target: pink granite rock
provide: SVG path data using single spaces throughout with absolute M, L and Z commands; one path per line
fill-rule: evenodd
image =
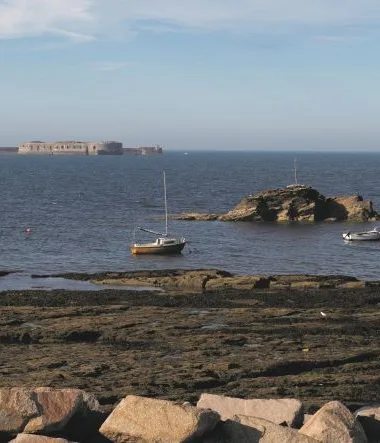
M 233 420 L 245 426 L 256 429 L 262 432 L 262 435 L 260 439 L 260 443 L 270 443 L 274 442 L 289 443 L 318 443 L 315 439 L 306 435 L 300 434 L 297 430 L 275 424 L 265 419 L 240 415 L 233 418 Z
M 7 433 L 49 433 L 63 429 L 72 417 L 77 414 L 84 415 L 89 411 L 96 411 L 100 409 L 99 405 L 95 397 L 79 389 L 55 389 L 47 387 L 41 387 L 36 389 L 24 388 L 0 388 L 0 432 Z
M 223 420 L 231 419 L 236 415 L 243 415 L 253 417 L 262 418 L 271 422 L 278 424 L 286 423 L 290 427 L 295 427 L 303 422 L 302 403 L 295 399 L 243 399 L 203 393 L 197 403 L 197 407 L 202 408 L 208 408 L 218 412 Z
M 218 425 L 216 429 L 207 436 L 203 443 L 319 443 L 311 437 L 301 434 L 296 430 L 275 424 L 260 418 L 250 417 L 242 416 L 235 416 L 232 420 L 228 420 Z
M 102 425 L 99 432 L 112 441 L 119 443 L 130 442 L 173 443 L 187 441 L 194 438 L 201 437 L 204 433 L 213 429 L 220 419 L 219 414 L 213 411 L 199 409 L 187 404 L 180 404 L 168 401 L 129 395 L 122 400 Z
M 326 404 L 313 415 L 301 428 L 299 432 L 314 438 L 319 441 L 325 443 L 365 443 L 368 441 L 365 433 L 359 421 L 355 419 L 354 415 L 341 403 L 337 401 L 332 401 Z

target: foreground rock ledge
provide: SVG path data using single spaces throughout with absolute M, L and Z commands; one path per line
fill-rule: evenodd
M 380 402 L 380 344 L 379 340 L 380 310 L 380 293 L 378 285 L 359 288 L 288 289 L 210 290 L 195 292 L 182 289 L 170 291 L 137 291 L 121 286 L 117 289 L 103 287 L 101 291 L 35 290 L 5 291 L 0 293 L 0 345 L 1 349 L 0 386 L 4 388 L 26 386 L 32 389 L 36 386 L 48 386 L 56 388 L 78 388 L 94 394 L 108 415 L 127 394 L 181 402 L 189 401 L 194 406 L 203 392 L 244 399 L 279 399 L 294 398 L 300 400 L 308 413 L 313 413 L 332 399 L 339 400 L 352 411 Z M 66 440 L 81 441 L 73 436 Z
M 40 428 L 15 434 L 4 422 L 11 411 L 30 409 L 29 401 L 25 396 L 25 389 L 21 387 L 13 389 L 11 398 L 8 390 L 0 389 L 3 401 L 0 405 L 0 416 L 4 418 L 0 423 L 0 437 L 2 442 L 27 443 L 103 443 L 242 443 L 364 443 L 378 441 L 378 434 L 373 432 L 378 424 L 377 418 L 380 408 L 372 407 L 373 415 L 367 417 L 368 422 L 363 426 L 357 413 L 353 413 L 343 404 L 338 401 L 331 401 L 325 404 L 313 415 L 307 418 L 303 412 L 302 403 L 295 399 L 241 399 L 217 395 L 211 396 L 204 393 L 196 406 L 189 404 L 132 395 L 127 395 L 101 423 L 88 422 L 89 416 L 84 414 L 76 424 L 78 428 L 88 429 L 87 433 L 78 434 L 79 438 L 74 441 L 67 423 L 63 423 L 59 428 L 53 428 L 42 420 Z M 57 408 L 56 397 L 61 396 L 60 409 L 69 411 L 74 409 L 71 399 L 66 404 L 66 392 L 54 391 L 47 388 L 36 388 L 33 392 L 45 392 L 45 406 L 51 403 Z M 291 415 L 298 417 L 297 421 L 287 421 Z M 81 396 L 89 398 L 90 394 L 83 392 Z M 217 413 L 222 409 L 223 414 Z M 293 411 L 289 416 L 289 410 Z
M 354 221 L 358 222 L 379 220 L 379 214 L 374 210 L 372 201 L 363 199 L 361 195 L 333 197 L 326 197 L 311 187 L 303 185 L 291 185 L 284 188 L 263 191 L 244 198 L 235 208 L 224 214 L 185 213 L 172 217 L 179 220 L 189 220 L 208 221 L 212 220 L 227 221 L 270 222 L 276 221 L 281 222 L 295 221 L 304 222 L 331 221 Z

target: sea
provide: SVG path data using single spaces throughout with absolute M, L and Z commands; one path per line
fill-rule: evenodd
M 189 241 L 182 254 L 173 256 L 132 256 L 128 248 L 132 242 L 149 240 L 137 227 L 160 231 L 164 229 L 163 170 L 166 174 L 168 214 L 187 212 L 223 213 L 231 209 L 245 197 L 263 190 L 279 188 L 294 183 L 294 163 L 296 159 L 298 183 L 312 186 L 325 196 L 360 195 L 373 201 L 374 208 L 380 212 L 380 152 L 237 152 L 232 151 L 168 151 L 158 156 L 25 156 L 14 154 L 0 154 L 0 270 L 18 271 L 0 279 L 0 290 L 31 288 L 30 276 L 75 272 L 124 271 L 166 269 L 192 269 L 209 268 L 225 270 L 237 274 L 292 274 L 347 275 L 369 280 L 379 280 L 380 242 L 343 242 L 342 231 L 367 230 L 377 225 L 373 222 L 363 223 L 333 222 L 302 224 L 261 223 L 169 220 L 169 231 L 185 237 Z M 60 279 L 51 286 L 61 287 Z

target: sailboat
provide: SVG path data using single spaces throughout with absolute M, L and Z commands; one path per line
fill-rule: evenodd
M 165 218 L 165 231 L 161 233 L 148 229 L 140 227 L 138 228 L 142 231 L 157 235 L 158 236 L 154 242 L 148 243 L 136 243 L 132 244 L 130 249 L 132 254 L 136 255 L 139 254 L 160 254 L 162 255 L 179 253 L 182 251 L 186 243 L 186 239 L 182 237 L 173 237 L 169 236 L 168 231 L 168 212 L 167 208 L 166 185 L 166 178 L 165 171 L 163 171 L 164 196 Z

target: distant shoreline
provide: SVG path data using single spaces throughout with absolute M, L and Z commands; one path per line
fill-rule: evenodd
M 18 153 L 18 147 L 0 147 L 0 153 Z

